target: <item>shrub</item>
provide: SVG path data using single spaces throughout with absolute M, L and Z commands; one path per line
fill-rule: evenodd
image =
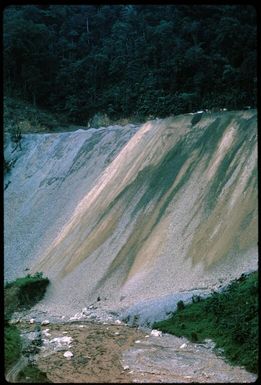
M 200 121 L 203 114 L 204 113 L 196 113 L 193 117 L 191 121 L 192 126 L 196 125 L 199 121 Z
M 6 283 L 4 291 L 5 307 L 5 319 L 10 319 L 12 314 L 14 310 L 19 310 L 28 309 L 42 299 L 44 295 L 49 282 L 49 278 L 44 278 L 42 273 L 37 273 L 34 275 L 29 274 L 25 277 L 19 278 L 14 281 L 10 283 Z
M 201 297 L 198 295 L 193 295 L 192 300 L 193 303 L 196 303 L 201 301 Z
M 21 129 L 20 128 L 20 124 L 19 126 L 13 127 L 11 130 L 11 140 L 15 143 L 19 143 L 21 141 L 22 137 Z
M 12 167 L 11 162 L 7 161 L 4 157 L 4 173 L 6 174 L 10 172 L 11 168 Z
M 185 307 L 184 303 L 181 299 L 179 302 L 178 300 L 177 306 L 177 310 L 183 310 Z
M 197 342 L 198 340 L 198 336 L 196 332 L 192 332 L 191 335 L 191 341 L 193 342 Z
M 4 334 L 4 344 L 5 366 L 5 370 L 8 370 L 19 358 L 21 351 L 22 345 L 20 335 L 18 328 L 12 325 L 9 325 L 5 327 Z
M 18 378 L 18 382 L 27 383 L 25 382 L 32 383 L 51 383 L 51 382 L 47 377 L 45 373 L 44 373 L 35 366 L 31 364 L 27 366 L 19 373 Z
M 257 373 L 258 367 L 258 273 L 254 272 L 250 274 L 241 276 L 238 280 L 234 280 L 223 292 L 219 293 L 215 292 L 209 297 L 198 301 L 194 299 L 191 303 L 183 307 L 183 303 L 178 305 L 177 311 L 172 314 L 171 318 L 164 321 L 154 323 L 153 328 L 179 336 L 185 336 L 192 341 L 203 341 L 207 338 L 211 338 L 216 344 L 217 349 L 222 348 L 225 356 L 232 364 L 244 366 L 248 371 Z

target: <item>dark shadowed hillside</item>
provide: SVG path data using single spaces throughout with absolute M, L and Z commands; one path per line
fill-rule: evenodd
M 97 113 L 105 114 L 111 119 L 128 117 L 143 119 L 151 115 L 161 117 L 194 111 L 204 108 L 223 107 L 230 109 L 241 109 L 246 106 L 256 107 L 257 78 L 256 59 L 256 9 L 250 5 L 27 5 L 14 5 L 5 8 L 3 22 L 4 40 L 4 87 L 6 95 L 15 96 L 56 113 L 66 116 L 68 120 L 84 126 Z

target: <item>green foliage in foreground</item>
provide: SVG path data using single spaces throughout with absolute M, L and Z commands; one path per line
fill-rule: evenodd
M 51 381 L 47 378 L 46 374 L 39 370 L 36 366 L 30 365 L 28 365 L 20 372 L 18 376 L 18 380 L 19 382 L 28 383 L 51 383 Z
M 13 325 L 8 323 L 14 311 L 17 311 L 29 308 L 41 299 L 43 298 L 46 288 L 49 283 L 49 278 L 44 278 L 42 273 L 36 273 L 34 276 L 28 275 L 22 278 L 19 278 L 15 281 L 6 284 L 4 289 L 5 311 L 5 319 L 4 342 L 5 366 L 6 371 L 18 360 L 21 354 L 22 344 L 19 329 Z
M 216 344 L 216 348 L 223 348 L 224 355 L 231 364 L 243 366 L 249 371 L 257 374 L 258 368 L 258 273 L 255 272 L 248 275 L 243 274 L 239 279 L 234 281 L 221 293 L 214 292 L 210 297 L 204 299 L 196 298 L 192 303 L 185 306 L 183 310 L 181 307 L 175 312 L 167 320 L 154 323 L 153 327 L 163 331 L 169 333 L 179 336 L 184 336 L 194 342 L 201 342 L 210 337 Z
M 4 346 L 5 364 L 5 368 L 8 369 L 9 368 L 19 359 L 21 351 L 22 345 L 20 335 L 18 328 L 12 325 L 9 325 L 5 327 L 4 334 L 4 339 L 5 343 Z
M 4 332 L 4 337 L 5 345 L 4 343 L 5 366 L 5 373 L 17 362 L 20 357 L 22 353 L 22 343 L 19 330 L 16 326 L 12 325 L 6 325 Z M 46 374 L 44 373 L 35 366 L 29 364 L 29 365 L 24 368 L 18 375 L 17 382 L 28 383 L 47 383 L 51 382 L 46 376 Z

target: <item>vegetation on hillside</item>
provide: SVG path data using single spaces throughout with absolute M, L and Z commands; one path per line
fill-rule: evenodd
M 49 283 L 49 279 L 44 277 L 42 273 L 37 273 L 33 275 L 28 274 L 26 277 L 19 278 L 12 282 L 7 282 L 4 289 L 5 311 L 5 320 L 9 320 L 11 317 L 14 311 L 20 311 L 31 307 L 43 298 L 44 294 Z
M 248 275 L 243 274 L 239 279 L 234 281 L 222 292 L 214 292 L 210 297 L 203 299 L 197 296 L 193 298 L 193 302 L 184 306 L 183 302 L 178 304 L 177 311 L 173 312 L 169 319 L 155 323 L 153 327 L 163 331 L 169 333 L 179 336 L 184 336 L 194 342 L 202 342 L 208 338 L 212 339 L 216 344 L 216 349 L 222 349 L 225 357 L 234 365 L 241 365 L 251 372 L 257 373 L 258 369 L 258 273 L 254 272 Z
M 22 343 L 19 330 L 16 326 L 9 323 L 13 313 L 16 311 L 20 311 L 31 307 L 36 303 L 43 298 L 46 288 L 49 283 L 49 279 L 44 277 L 42 273 L 37 273 L 34 275 L 28 275 L 25 277 L 16 279 L 15 281 L 7 283 L 4 288 L 4 314 L 5 318 L 4 341 L 5 371 L 6 373 L 16 362 L 22 353 Z M 37 369 L 25 369 L 25 372 L 32 370 L 40 375 Z
M 4 43 L 4 89 L 5 95 L 16 97 L 53 112 L 61 114 L 72 122 L 84 125 L 97 113 L 106 114 L 111 120 L 133 116 L 146 117 L 150 115 L 162 117 L 205 108 L 222 107 L 233 109 L 256 105 L 257 76 L 256 69 L 256 9 L 250 5 L 93 5 L 13 5 L 5 8 L 3 21 Z
M 22 133 L 49 132 L 63 130 L 68 123 L 66 119 L 63 115 L 53 114 L 30 103 L 17 98 L 5 96 L 3 106 L 3 111 L 4 131 L 11 133 L 12 137 L 14 132 L 18 130 Z M 68 131 L 68 126 L 66 128 Z

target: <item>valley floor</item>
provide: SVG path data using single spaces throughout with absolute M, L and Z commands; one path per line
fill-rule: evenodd
M 185 339 L 166 334 L 157 337 L 150 334 L 150 329 L 131 328 L 123 324 L 84 322 L 54 323 L 41 327 L 43 342 L 38 354 L 34 357 L 36 364 L 41 371 L 45 373 L 50 382 L 59 383 L 159 383 L 190 383 L 197 382 L 201 383 L 216 382 L 224 383 L 243 382 L 249 383 L 256 381 L 256 376 L 247 372 L 242 368 L 229 366 L 224 360 L 213 353 L 210 340 L 204 344 L 194 344 Z M 36 325 L 23 321 L 20 326 L 24 336 L 31 337 Z M 64 351 L 71 351 L 74 355 L 69 359 L 64 357 Z M 28 377 L 27 382 L 33 382 Z

